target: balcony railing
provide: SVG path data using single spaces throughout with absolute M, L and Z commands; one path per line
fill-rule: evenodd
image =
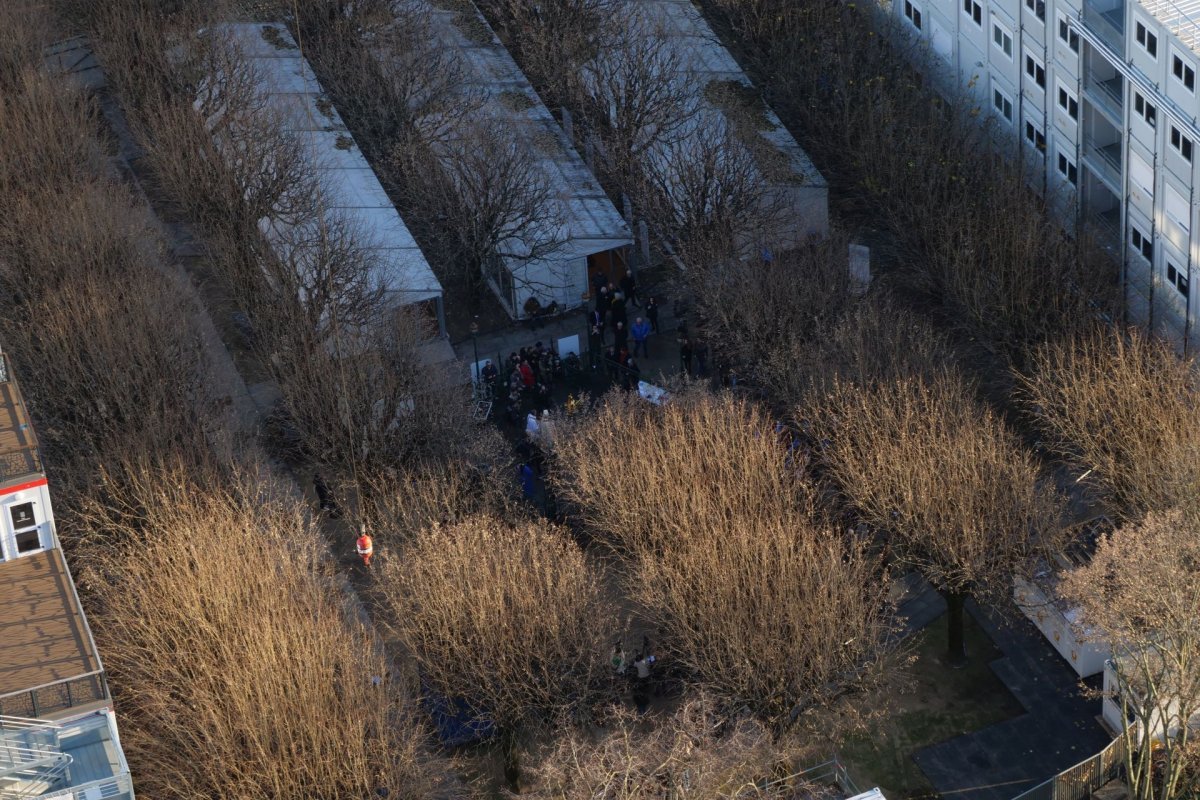
M 1120 140 L 1113 142 L 1099 142 L 1091 136 L 1084 136 L 1084 155 L 1095 170 L 1100 172 L 1115 186 L 1120 187 L 1122 183 L 1122 152 L 1123 146 Z
M 1096 104 L 1106 110 L 1120 123 L 1123 117 L 1123 107 L 1124 79 L 1118 74 L 1111 78 L 1103 79 L 1096 77 L 1089 68 L 1085 77 L 1085 89 Z
M 83 705 L 108 700 L 109 696 L 105 673 L 101 670 L 75 677 L 0 696 L 0 714 L 13 717 L 40 718 Z
M 1118 8 L 1105 11 L 1098 10 L 1090 4 L 1085 2 L 1082 17 L 1084 24 L 1100 38 L 1123 59 L 1125 54 L 1124 19 L 1123 6 Z

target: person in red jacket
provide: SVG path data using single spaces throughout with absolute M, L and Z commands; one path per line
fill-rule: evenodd
M 373 542 L 364 525 L 360 530 L 361 535 L 358 538 L 356 544 L 356 551 L 362 559 L 364 567 L 369 568 L 371 559 L 373 555 Z

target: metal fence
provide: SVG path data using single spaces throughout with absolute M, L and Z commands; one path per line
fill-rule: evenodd
M 1127 736 L 1121 735 L 1097 754 L 1075 765 L 1037 786 L 1017 796 L 1014 800 L 1085 800 L 1095 791 L 1121 773 L 1125 764 Z
M 0 714 L 13 717 L 40 718 L 76 707 L 109 699 L 106 677 L 102 670 L 80 676 L 0 696 Z

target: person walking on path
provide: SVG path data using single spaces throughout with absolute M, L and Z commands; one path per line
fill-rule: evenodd
M 648 338 L 651 332 L 651 325 L 641 317 L 637 317 L 631 327 L 630 332 L 634 342 L 633 354 L 635 357 L 640 356 L 648 358 Z
M 690 376 L 692 368 L 693 350 L 691 342 L 687 336 L 684 336 L 679 339 L 681 364 L 683 374 Z
M 650 297 L 645 308 L 645 314 L 647 319 L 651 324 L 653 333 L 659 333 L 659 324 L 658 320 L 659 308 L 655 297 Z
M 313 480 L 314 490 L 318 498 L 319 512 L 328 511 L 331 518 L 337 518 L 339 515 L 339 510 L 337 504 L 329 487 L 322 475 L 317 471 L 313 476 Z
M 365 524 L 360 527 L 360 535 L 356 542 L 356 552 L 361 557 L 364 568 L 369 568 L 371 560 L 373 556 L 373 542 L 372 538 L 367 532 Z
M 528 463 L 523 463 L 520 468 L 519 476 L 524 495 L 531 500 L 535 499 L 536 489 L 536 485 L 535 472 L 532 466 Z
M 519 369 L 521 375 L 523 387 L 527 390 L 532 389 L 535 383 L 535 376 L 532 368 L 527 360 L 522 360 Z

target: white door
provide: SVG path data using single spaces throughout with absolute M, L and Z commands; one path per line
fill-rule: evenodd
M 0 557 L 6 560 L 45 549 L 41 535 L 42 525 L 45 521 L 39 500 L 34 497 L 18 495 L 17 498 L 6 499 L 0 503 Z

